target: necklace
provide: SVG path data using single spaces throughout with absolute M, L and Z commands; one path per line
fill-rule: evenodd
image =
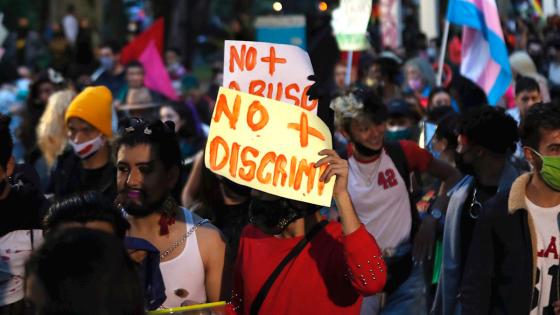
M 377 160 L 373 162 L 367 163 L 361 163 L 356 160 L 355 161 L 358 169 L 357 169 L 359 176 L 363 179 L 361 180 L 365 181 L 368 186 L 372 185 L 376 174 L 381 164 L 382 155 Z M 376 164 L 374 168 L 370 171 L 368 173 L 367 166 L 368 166 L 372 164 L 372 163 Z M 360 165 L 363 164 L 364 166 Z
M 170 254 L 176 249 L 183 244 L 184 244 L 188 237 L 194 233 L 201 226 L 209 222 L 209 220 L 207 219 L 203 219 L 196 224 L 180 238 L 173 243 L 169 248 L 160 254 L 160 260 L 162 260 Z

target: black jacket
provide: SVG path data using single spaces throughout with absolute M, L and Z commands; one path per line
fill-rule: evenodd
M 66 150 L 57 160 L 56 164 L 51 174 L 49 184 L 47 190 L 47 194 L 54 194 L 54 198 L 57 199 L 77 193 L 93 190 L 100 192 L 111 201 L 115 199 L 117 193 L 116 182 L 116 168 L 110 158 L 109 165 L 103 168 L 98 177 L 94 179 L 87 179 L 85 175 L 87 171 L 83 169 L 80 158 L 74 154 L 72 150 Z
M 511 315 L 520 314 L 526 315 L 530 313 L 531 305 L 536 304 L 537 297 L 533 291 L 536 275 L 536 237 L 533 223 L 528 214 L 525 202 L 525 190 L 532 174 L 524 174 L 513 183 L 510 193 L 497 196 L 484 210 L 476 225 L 463 278 L 459 299 L 463 308 L 462 314 L 507 314 Z

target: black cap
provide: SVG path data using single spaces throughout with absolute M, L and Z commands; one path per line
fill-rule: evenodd
M 414 116 L 414 114 L 410 104 L 404 100 L 402 99 L 393 99 L 389 101 L 387 105 L 389 116 Z

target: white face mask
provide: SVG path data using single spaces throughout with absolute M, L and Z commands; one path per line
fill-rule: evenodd
M 104 145 L 105 141 L 101 135 L 91 140 L 78 144 L 70 140 L 69 142 L 71 145 L 74 151 L 77 156 L 84 160 L 92 156 Z

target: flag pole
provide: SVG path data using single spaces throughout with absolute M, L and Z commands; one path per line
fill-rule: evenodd
M 438 65 L 438 71 L 437 75 L 436 84 L 437 86 L 441 86 L 442 83 L 443 69 L 448 39 L 450 24 L 449 20 L 446 20 L 444 30 L 444 32 L 441 45 L 440 47 L 440 51 Z
M 347 65 L 345 79 L 345 86 L 349 87 L 351 80 L 352 63 L 353 55 L 353 50 L 349 50 L 348 52 L 347 59 Z

